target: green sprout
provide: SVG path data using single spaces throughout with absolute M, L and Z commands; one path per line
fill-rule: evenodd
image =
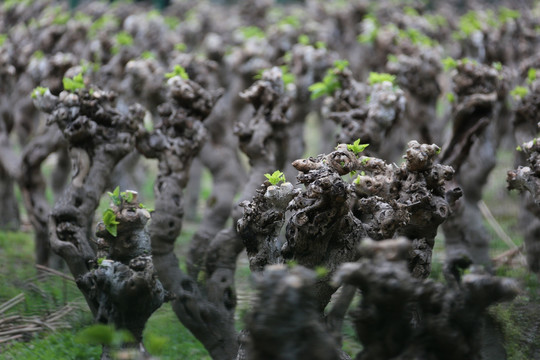
M 458 39 L 463 39 L 468 37 L 474 32 L 482 30 L 482 22 L 479 18 L 478 14 L 474 11 L 469 11 L 459 19 L 459 32 L 454 33 L 454 38 L 460 40 Z
M 347 60 L 335 60 L 333 68 L 328 70 L 322 82 L 318 82 L 313 84 L 308 87 L 308 89 L 311 93 L 311 99 L 313 100 L 325 95 L 331 95 L 338 89 L 342 87 L 337 74 L 343 71 L 349 64 Z
M 455 94 L 453 93 L 448 93 L 447 92 L 446 97 L 449 103 L 453 103 L 455 100 Z
M 349 62 L 346 60 L 337 60 L 333 62 L 334 68 L 334 69 L 340 72 L 344 71 L 349 65 Z
M 501 70 L 502 72 L 502 66 L 501 62 L 493 62 L 492 65 L 492 67 L 496 70 L 500 72 Z
M 281 182 L 286 182 L 285 176 L 284 173 L 278 170 L 277 170 L 270 174 L 266 173 L 264 175 L 272 185 L 276 186 L 277 185 Z
M 387 61 L 390 63 L 398 63 L 398 58 L 397 56 L 393 54 L 389 54 L 387 57 Z
M 117 237 L 117 226 L 120 222 L 116 221 L 116 216 L 113 210 L 109 209 L 106 209 L 103 214 L 103 222 L 107 231 L 113 236 Z
M 282 19 L 278 22 L 278 26 L 290 26 L 296 29 L 300 27 L 301 25 L 301 23 L 298 17 L 293 15 L 290 15 Z
M 185 80 L 187 80 L 190 78 L 189 77 L 184 67 L 183 67 L 179 65 L 175 65 L 172 72 L 167 73 L 165 74 L 165 78 L 168 79 L 178 76 Z
M 110 192 L 107 193 L 111 199 L 111 200 L 115 206 L 120 206 L 122 201 L 121 199 L 122 199 L 119 186 L 117 186 L 113 191 L 112 193 Z
M 91 25 L 88 32 L 88 37 L 91 39 L 95 38 L 98 32 L 104 28 L 109 24 L 114 24 L 115 27 L 119 26 L 119 19 L 117 18 L 113 15 L 109 13 L 105 13 L 105 14 L 94 21 Z
M 536 80 L 537 76 L 537 69 L 533 68 L 530 68 L 528 71 L 527 78 L 527 82 L 529 85 L 533 83 Z
M 40 60 L 44 58 L 45 56 L 43 51 L 41 50 L 37 50 L 32 54 L 31 58 L 38 60 Z
M 322 82 L 318 82 L 313 84 L 308 87 L 308 89 L 311 93 L 311 99 L 314 100 L 322 96 L 327 95 L 331 95 L 339 88 L 341 88 L 341 84 L 338 79 L 336 75 L 329 70 L 324 78 Z
M 443 67 L 444 71 L 448 71 L 457 68 L 458 62 L 454 59 L 450 57 L 447 57 L 441 60 Z
M 8 37 L 7 34 L 0 34 L 0 46 L 3 46 Z
M 175 30 L 180 23 L 180 21 L 178 18 L 171 16 L 168 16 L 164 17 L 163 21 L 167 27 L 171 30 Z
M 435 30 L 438 28 L 444 28 L 448 26 L 448 22 L 445 17 L 441 15 L 436 15 L 426 14 L 422 16 L 424 17 L 424 19 L 429 23 L 433 30 Z
M 132 192 L 123 192 L 120 194 L 124 202 L 131 203 L 133 200 L 133 196 L 134 196 Z
M 125 47 L 132 46 L 134 41 L 133 37 L 128 33 L 125 31 L 121 31 L 116 34 L 115 39 L 115 44 L 113 48 L 112 49 L 112 53 L 117 55 L 120 50 L 120 48 Z
M 378 84 L 376 83 L 390 82 L 393 84 L 395 84 L 396 77 L 397 76 L 386 73 L 384 73 L 370 72 L 368 79 L 368 84 L 371 85 Z
M 180 52 L 185 52 L 187 48 L 186 44 L 182 43 L 179 43 L 174 45 L 174 49 Z
M 404 14 L 408 16 L 415 17 L 416 17 L 420 16 L 417 10 L 409 6 L 405 6 L 403 9 Z
M 431 47 L 438 43 L 432 39 L 418 30 L 413 28 L 408 28 L 405 30 L 398 30 L 398 39 L 409 39 L 413 45 L 423 45 Z
M 106 258 L 104 257 L 100 257 L 102 258 L 98 258 L 97 261 L 98 266 L 101 266 L 103 262 Z
M 64 90 L 72 92 L 74 92 L 78 90 L 84 89 L 85 87 L 84 81 L 82 73 L 75 75 L 72 79 L 65 77 L 62 79 Z
M 139 208 L 147 210 L 149 212 L 153 212 L 154 210 L 154 209 L 146 207 L 143 203 L 139 203 Z
M 49 88 L 38 86 L 32 92 L 31 97 L 32 99 L 36 99 L 39 96 L 43 96 L 48 89 Z
M 347 149 L 357 155 L 365 150 L 369 145 L 370 144 L 360 144 L 360 139 L 358 139 L 352 144 L 347 144 Z
M 82 59 L 80 62 L 81 69 L 81 73 L 83 74 L 87 74 L 91 69 L 94 72 L 98 72 L 100 68 L 100 65 L 97 63 L 93 63 L 89 61 Z
M 368 44 L 373 44 L 377 37 L 380 26 L 378 19 L 372 14 L 367 14 L 364 18 L 362 22 L 363 26 L 363 30 L 362 34 L 358 35 L 357 40 L 360 43 Z
M 52 24 L 57 25 L 66 25 L 70 18 L 71 17 L 69 13 L 67 12 L 61 12 L 56 15 L 55 16 L 52 22 Z
M 141 58 L 145 60 L 149 60 L 156 59 L 156 55 L 151 51 L 145 51 L 141 53 Z
M 499 10 L 499 15 L 498 19 L 503 25 L 511 20 L 514 20 L 520 18 L 521 16 L 520 12 L 516 10 L 511 9 L 504 7 L 500 7 Z
M 304 34 L 302 34 L 298 36 L 298 40 L 297 40 L 299 44 L 306 45 L 306 46 L 310 44 L 310 40 L 308 35 Z
M 523 151 L 522 147 L 518 145 L 516 148 L 516 151 L 520 151 L 519 152 Z
M 528 90 L 526 87 L 520 86 L 516 86 L 511 92 L 510 90 L 510 95 L 511 95 L 516 99 L 521 99 L 527 95 L 528 94 Z
M 286 86 L 294 83 L 296 79 L 295 75 L 293 74 L 289 71 L 289 67 L 286 65 L 281 65 L 280 68 L 282 72 L 282 79 L 285 87 Z
M 241 33 L 245 39 L 253 38 L 264 39 L 266 36 L 265 32 L 260 28 L 256 26 L 247 26 L 245 27 L 241 27 L 240 30 Z
M 317 41 L 315 44 L 315 47 L 318 49 L 325 49 L 327 48 L 327 44 L 325 42 L 321 41 Z
M 323 278 L 328 275 L 329 271 L 326 267 L 322 266 L 319 266 L 315 268 L 315 272 L 318 279 Z

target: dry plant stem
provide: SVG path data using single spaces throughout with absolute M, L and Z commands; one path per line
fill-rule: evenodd
M 352 315 L 357 334 L 364 347 L 356 359 L 410 359 L 414 358 L 451 360 L 459 358 L 480 359 L 482 318 L 488 306 L 501 301 L 509 301 L 518 294 L 517 281 L 507 278 L 498 278 L 483 274 L 466 274 L 457 287 L 451 288 L 431 280 L 423 280 L 412 277 L 407 268 L 407 260 L 410 242 L 403 238 L 378 242 L 365 242 L 361 249 L 362 256 L 360 262 L 344 264 L 335 277 L 335 282 L 350 284 L 358 287 L 362 292 L 362 298 L 358 308 Z M 414 325 L 411 321 L 411 311 L 413 307 L 421 312 L 421 318 Z

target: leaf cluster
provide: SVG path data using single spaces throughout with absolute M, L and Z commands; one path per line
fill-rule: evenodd
M 242 27 L 241 26 L 240 31 L 242 35 L 245 39 L 253 38 L 264 39 L 266 36 L 265 32 L 260 28 L 256 26 L 245 26 L 247 27 Z
M 32 99 L 36 99 L 39 96 L 43 96 L 48 89 L 49 88 L 38 86 L 32 92 L 31 97 Z
M 527 87 L 520 86 L 516 86 L 513 90 L 510 91 L 510 95 L 517 99 L 521 99 L 527 95 L 529 91 Z
M 84 81 L 82 73 L 80 73 L 76 75 L 71 79 L 66 77 L 63 78 L 63 84 L 64 90 L 72 92 L 74 92 L 78 90 L 84 89 L 85 87 Z
M 116 216 L 113 210 L 109 208 L 104 211 L 102 219 L 106 229 L 110 234 L 116 237 L 117 235 L 117 225 L 120 223 L 116 220 Z
M 189 77 L 184 67 L 183 67 L 179 65 L 175 65 L 172 72 L 167 73 L 165 74 L 165 78 L 168 79 L 172 78 L 176 76 L 180 76 L 182 79 L 187 80 L 189 79 Z
M 314 83 L 307 88 L 311 93 L 311 99 L 313 100 L 325 95 L 332 95 L 337 89 L 341 88 L 341 83 L 338 77 L 338 73 L 341 73 L 349 64 L 347 60 L 335 60 L 333 68 L 328 70 L 327 73 L 321 82 Z
M 389 82 L 395 85 L 396 77 L 395 75 L 387 74 L 389 73 L 384 73 L 370 72 L 368 79 L 368 83 L 369 85 L 373 85 L 378 83 Z
M 347 149 L 357 155 L 365 150 L 369 145 L 370 144 L 360 144 L 360 139 L 358 139 L 352 144 L 347 144 Z
M 284 173 L 278 170 L 277 170 L 270 174 L 264 174 L 264 175 L 268 180 L 271 184 L 275 186 L 281 182 L 286 182 L 285 176 Z
M 358 34 L 357 40 L 359 43 L 368 44 L 373 44 L 375 41 L 379 32 L 380 24 L 377 18 L 372 14 L 367 14 L 364 18 L 362 22 L 363 31 L 359 36 Z

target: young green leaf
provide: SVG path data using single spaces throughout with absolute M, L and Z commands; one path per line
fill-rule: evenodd
M 360 144 L 360 139 L 358 139 L 352 144 L 347 144 L 347 149 L 357 155 L 365 150 L 369 145 L 370 144 Z
M 305 34 L 302 34 L 298 36 L 298 43 L 306 46 L 310 44 L 310 41 L 309 36 Z
M 32 92 L 31 97 L 32 99 L 36 99 L 39 96 L 41 96 L 49 89 L 45 87 L 37 86 Z
M 187 48 L 186 44 L 182 43 L 177 43 L 176 45 L 175 43 L 174 49 L 180 52 L 185 52 Z
M 166 79 L 169 79 L 176 76 L 180 76 L 182 79 L 187 80 L 189 79 L 189 77 L 186 71 L 183 67 L 179 65 L 175 65 L 172 72 L 166 73 L 165 76 Z
M 118 185 L 111 194 L 111 192 L 108 192 L 108 194 L 111 199 L 111 200 L 115 206 L 117 206 L 121 205 L 121 198 L 120 189 Z
M 286 181 L 284 173 L 278 170 L 277 170 L 270 174 L 264 174 L 264 175 L 268 180 L 271 184 L 275 186 L 281 182 L 285 182 Z
M 441 60 L 441 63 L 442 61 L 444 71 L 448 71 L 456 68 L 457 66 L 457 61 L 454 59 L 450 57 L 447 57 Z
M 240 28 L 240 31 L 245 39 L 253 38 L 264 39 L 266 36 L 265 32 L 258 27 L 256 26 L 248 26 Z
M 74 92 L 78 90 L 84 89 L 85 87 L 84 81 L 82 73 L 78 73 L 80 74 L 75 75 L 72 79 L 64 77 L 62 83 L 63 81 L 63 86 L 66 91 Z
M 510 95 L 517 99 L 521 99 L 527 95 L 528 94 L 528 90 L 526 87 L 520 86 L 516 86 L 511 92 L 510 90 Z
M 368 79 L 368 81 L 369 85 L 373 85 L 379 83 L 388 82 L 392 82 L 390 83 L 395 84 L 396 77 L 397 76 L 386 73 L 384 73 L 370 72 Z
M 106 209 L 103 214 L 103 222 L 107 231 L 112 235 L 116 237 L 117 235 L 117 226 L 120 222 L 116 221 L 116 216 L 113 210 L 109 209 Z
M 282 79 L 285 86 L 286 86 L 295 82 L 296 79 L 294 74 L 293 74 L 289 71 L 289 67 L 286 65 L 281 65 L 280 68 L 282 72 Z
M 130 203 L 133 201 L 133 193 L 131 192 L 122 192 L 121 195 L 122 198 L 125 202 Z
M 141 53 L 141 58 L 145 60 L 149 60 L 156 59 L 156 55 L 151 51 L 145 51 Z
M 527 82 L 529 85 L 531 84 L 536 80 L 537 76 L 537 69 L 533 68 L 528 69 Z

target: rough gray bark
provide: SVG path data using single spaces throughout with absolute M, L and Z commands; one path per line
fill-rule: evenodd
M 358 337 L 364 347 L 355 359 L 434 359 L 480 359 L 482 318 L 488 306 L 497 302 L 510 300 L 518 294 L 517 281 L 507 278 L 498 278 L 484 274 L 468 274 L 459 280 L 459 286 L 449 287 L 431 280 L 424 280 L 413 277 L 407 269 L 408 256 L 411 244 L 406 238 L 377 242 L 365 242 L 360 251 L 362 255 L 359 262 L 344 264 L 334 278 L 337 283 L 344 283 L 356 286 L 362 291 L 362 300 L 352 315 Z M 411 322 L 412 307 L 420 311 L 421 316 L 418 322 Z
M 539 157 L 538 139 L 535 137 L 538 131 L 537 112 L 540 105 L 540 87 L 538 82 L 534 82 L 530 88 L 530 93 L 521 100 L 516 110 L 514 124 L 514 135 L 517 143 L 521 147 L 526 163 L 514 170 L 508 172 L 507 182 L 509 190 L 517 190 L 524 193 L 523 200 L 523 209 L 524 215 L 528 220 L 523 229 L 527 261 L 529 268 L 536 273 L 540 272 L 540 243 L 537 236 L 540 232 L 540 181 L 539 179 L 540 169 L 538 169 Z
M 397 83 L 406 93 L 407 102 L 406 113 L 404 117 L 407 120 L 401 122 L 400 133 L 396 140 L 405 144 L 410 139 L 416 139 L 422 143 L 441 143 L 443 126 L 436 118 L 436 105 L 441 92 L 437 79 L 442 70 L 440 53 L 437 49 L 428 47 L 417 48 L 413 54 L 398 54 L 396 63 L 389 61 L 386 66 L 389 72 L 396 74 L 397 78 Z
M 206 139 L 206 131 L 202 122 L 210 113 L 219 95 L 209 93 L 195 82 L 176 76 L 168 80 L 167 101 L 158 108 L 161 119 L 152 132 L 140 132 L 137 141 L 137 149 L 147 157 L 158 159 L 158 174 L 155 184 L 155 210 L 149 230 L 152 241 L 152 252 L 156 269 L 165 289 L 173 295 L 172 307 L 180 321 L 201 341 L 214 359 L 229 359 L 236 355 L 237 344 L 234 320 L 230 315 L 231 308 L 234 309 L 235 298 L 227 291 L 221 292 L 208 282 L 200 287 L 196 280 L 185 274 L 180 270 L 177 257 L 174 253 L 174 244 L 181 230 L 183 215 L 183 191 L 188 181 L 190 164 Z
M 497 113 L 497 103 L 505 94 L 499 94 L 501 86 L 500 72 L 491 67 L 470 62 L 459 61 L 456 73 L 453 78 L 454 93 L 456 94 L 456 101 L 453 107 L 453 133 L 449 143 L 445 146 L 441 161 L 452 166 L 456 171 L 456 181 L 463 189 L 464 196 L 463 201 L 458 203 L 452 216 L 443 226 L 447 256 L 448 261 L 454 258 L 469 257 L 474 263 L 490 268 L 491 262 L 489 255 L 489 235 L 482 222 L 482 217 L 477 204 L 482 195 L 482 188 L 486 184 L 488 176 L 495 165 L 495 150 L 497 146 L 494 119 Z
M 48 156 L 61 149 L 66 147 L 66 142 L 62 134 L 57 125 L 52 124 L 46 128 L 42 134 L 37 134 L 25 147 L 21 156 L 20 168 L 18 174 L 18 181 L 24 204 L 30 220 L 35 232 L 36 254 L 36 263 L 44 265 L 48 265 L 50 256 L 49 231 L 49 217 L 51 210 L 50 205 L 45 196 L 46 186 L 46 181 L 41 170 L 41 166 Z
M 116 328 L 129 330 L 136 342 L 130 346 L 142 343 L 142 335 L 146 322 L 153 312 L 159 308 L 166 299 L 166 294 L 158 279 L 153 264 L 151 254 L 150 237 L 146 229 L 146 224 L 150 218 L 149 211 L 140 208 L 136 193 L 130 191 L 131 199 L 126 199 L 122 197 L 110 206 L 117 222 L 117 232 L 115 236 L 109 232 L 103 222 L 98 223 L 96 234 L 97 254 L 98 262 L 94 263 L 94 267 L 77 279 L 77 285 L 87 296 L 97 311 L 95 315 L 97 321 L 106 324 L 114 324 Z
M 18 230 L 20 225 L 19 208 L 15 195 L 14 187 L 15 183 L 15 178 L 18 171 L 18 163 L 19 159 L 12 149 L 12 146 L 9 140 L 9 136 L 12 126 L 6 121 L 0 118 L 0 197 L 1 201 L 0 210 L 0 229 L 5 230 Z
M 400 167 L 390 165 L 379 159 L 362 156 L 351 151 L 346 144 L 340 144 L 331 154 L 294 161 L 293 166 L 300 171 L 297 180 L 305 186 L 304 190 L 296 189 L 289 183 L 275 185 L 265 182 L 252 199 L 241 204 L 244 209 L 243 217 L 238 222 L 238 231 L 246 247 L 251 270 L 265 279 L 265 270 L 276 264 L 283 264 L 288 260 L 311 269 L 325 269 L 312 286 L 313 300 L 330 336 L 337 345 L 341 343 L 340 335 L 343 318 L 354 294 L 354 287 L 345 286 L 339 298 L 325 317 L 324 310 L 337 287 L 329 281 L 342 263 L 358 260 L 361 254 L 357 248 L 368 236 L 377 241 L 401 235 L 408 237 L 407 256 L 407 271 L 416 278 L 427 278 L 431 268 L 431 253 L 438 226 L 450 215 L 450 207 L 461 194 L 459 188 L 446 192 L 445 185 L 452 179 L 453 169 L 433 162 L 440 149 L 435 145 L 421 145 L 412 140 L 405 156 L 406 162 Z M 270 313 L 279 318 L 276 309 L 281 301 L 268 299 L 264 309 L 256 309 L 267 317 Z M 347 183 L 342 177 L 354 171 L 361 172 L 353 184 Z M 247 331 L 240 340 L 248 344 L 253 341 L 251 332 Z M 280 231 L 286 225 L 286 241 L 280 240 Z M 278 338 L 283 329 L 276 328 L 274 337 Z M 285 220 L 285 211 L 291 211 L 290 219 Z
M 386 140 L 393 126 L 397 124 L 405 110 L 405 99 L 403 91 L 389 82 L 375 84 L 371 86 L 355 81 L 350 70 L 347 68 L 343 71 L 337 73 L 342 88 L 336 90 L 329 108 L 328 118 L 340 125 L 341 129 L 337 136 L 338 143 L 352 143 L 358 139 L 370 145 L 367 152 L 374 155 L 389 159 L 397 149 L 402 152 L 397 145 L 388 146 Z
M 302 267 L 295 267 L 289 271 L 285 265 L 273 265 L 266 268 L 265 272 L 256 275 L 255 280 L 258 291 L 254 307 L 246 321 L 247 328 L 249 332 L 246 347 L 246 358 L 250 360 L 289 359 L 321 359 L 335 360 L 349 358 L 342 356 L 337 344 L 328 334 L 319 314 L 317 301 L 314 288 L 317 280 L 314 272 Z
M 141 348 L 142 330 L 146 321 L 152 312 L 160 306 L 164 298 L 164 293 L 154 273 L 149 255 L 149 239 L 145 232 L 144 227 L 149 215 L 145 210 L 137 209 L 139 203 L 122 201 L 113 209 L 118 221 L 118 237 L 113 237 L 104 232 L 103 225 L 98 228 L 98 235 L 105 238 L 98 242 L 102 256 L 103 246 L 110 246 L 110 252 L 106 255 L 112 260 L 105 260 L 95 269 L 97 258 L 89 231 L 95 210 L 106 187 L 113 168 L 134 147 L 135 133 L 142 125 L 144 110 L 139 106 L 133 106 L 128 116 L 121 115 L 113 106 L 115 98 L 114 94 L 98 90 L 91 92 L 84 89 L 72 94 L 64 90 L 58 97 L 51 95 L 49 91 L 37 96 L 35 103 L 40 110 L 49 114 L 48 123 L 57 125 L 68 144 L 75 170 L 69 186 L 55 205 L 48 222 L 51 248 L 65 260 L 92 312 L 98 322 L 113 323 L 132 332 L 137 344 L 131 344 L 136 348 Z M 109 359 L 106 349 L 102 355 L 102 359 Z M 145 300 L 137 306 L 133 307 L 133 302 Z

